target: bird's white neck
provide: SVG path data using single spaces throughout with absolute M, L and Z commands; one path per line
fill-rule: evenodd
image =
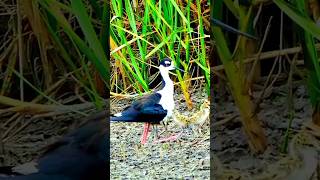
M 160 68 L 160 73 L 163 79 L 164 83 L 165 83 L 163 88 L 156 93 L 158 93 L 162 96 L 160 101 L 159 104 L 161 104 L 165 110 L 168 110 L 167 116 L 171 116 L 172 112 L 174 108 L 174 102 L 173 98 L 174 90 L 174 86 L 173 82 L 170 78 L 169 76 L 169 72 L 168 70 L 161 67 Z
M 168 70 L 161 67 L 160 68 L 160 73 L 165 84 L 164 85 L 164 86 L 161 91 L 163 91 L 169 93 L 168 96 L 170 93 L 170 95 L 172 94 L 173 96 L 174 88 L 173 81 L 171 80 L 169 76 L 169 72 Z

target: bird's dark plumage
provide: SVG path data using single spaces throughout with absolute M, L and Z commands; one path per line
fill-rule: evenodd
M 0 180 L 8 179 L 9 180 L 77 180 L 100 179 L 107 179 L 108 175 L 107 172 L 109 155 L 108 154 L 108 144 L 109 144 L 107 124 L 106 118 L 108 113 L 102 112 L 97 115 L 88 117 L 87 122 L 79 128 L 74 130 L 55 143 L 49 146 L 46 152 L 38 159 L 36 168 L 38 169 L 38 172 L 27 175 L 16 176 L 12 177 L 0 177 Z
M 164 110 L 162 106 L 159 103 L 161 98 L 161 94 L 157 93 L 153 93 L 153 94 L 147 96 L 143 96 L 143 97 L 135 101 L 121 113 L 121 116 L 117 117 L 118 116 L 113 116 L 111 117 L 111 121 L 135 122 L 142 122 L 159 123 L 167 114 L 167 110 Z

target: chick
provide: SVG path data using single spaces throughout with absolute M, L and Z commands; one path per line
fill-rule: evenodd
M 208 119 L 210 112 L 210 102 L 207 100 L 206 99 L 200 107 L 200 110 L 193 115 L 192 118 L 193 118 L 191 122 L 191 123 L 196 124 L 203 125 L 206 120 Z
M 198 124 L 202 125 L 208 119 L 210 112 L 210 102 L 207 100 L 206 99 L 200 107 L 199 111 L 195 112 L 192 116 L 188 116 L 181 114 L 176 108 L 173 112 L 173 119 L 176 123 L 182 127 L 187 127 L 190 125 L 194 124 Z

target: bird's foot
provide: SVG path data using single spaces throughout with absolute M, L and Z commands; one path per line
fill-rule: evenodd
M 182 132 L 179 132 L 181 133 L 172 136 L 166 137 L 168 138 L 163 138 L 156 140 L 153 142 L 154 144 L 159 143 L 166 142 L 170 141 L 169 142 L 178 140 L 181 136 L 182 134 Z

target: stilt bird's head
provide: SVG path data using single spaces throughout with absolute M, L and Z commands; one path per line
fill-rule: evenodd
M 162 70 L 167 70 L 167 71 L 176 69 L 173 62 L 168 58 L 163 58 L 165 59 L 161 60 L 159 68 L 160 68 L 160 70 L 164 69 Z

